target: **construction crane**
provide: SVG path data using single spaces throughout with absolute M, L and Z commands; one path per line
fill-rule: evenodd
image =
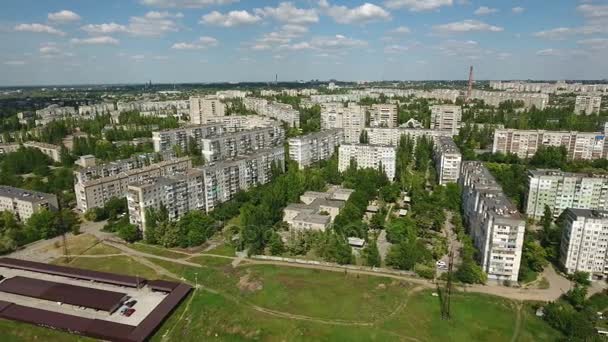
M 467 93 L 465 98 L 465 102 L 467 102 L 470 100 L 472 93 L 473 84 L 474 80 L 473 71 L 474 70 L 472 64 L 470 67 L 468 84 Z

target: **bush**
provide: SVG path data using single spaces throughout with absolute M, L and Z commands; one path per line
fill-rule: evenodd
M 416 264 L 414 268 L 414 272 L 418 275 L 423 278 L 430 279 L 434 279 L 436 274 L 436 272 L 435 267 L 430 266 L 422 264 Z

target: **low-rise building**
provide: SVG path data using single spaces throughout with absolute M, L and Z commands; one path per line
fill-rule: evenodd
M 438 184 L 443 185 L 450 183 L 457 183 L 460 176 L 460 172 L 462 157 L 460 151 L 454 142 L 451 137 L 439 137 L 435 140 L 434 157 L 435 165 L 438 175 Z
M 97 163 L 96 157 L 93 155 L 83 155 L 78 158 L 75 162 L 75 164 L 82 167 L 82 168 L 86 168 L 96 166 L 96 161 Z
M 487 273 L 490 279 L 500 280 L 517 281 L 521 261 L 525 227 L 525 220 L 503 192 L 502 188 L 496 181 L 487 168 L 479 161 L 464 161 L 462 165 L 461 177 L 459 182 L 462 187 L 462 197 L 463 217 L 467 225 L 475 247 L 479 250 L 480 262 L 483 271 Z
M 576 97 L 574 110 L 577 115 L 583 114 L 584 115 L 598 114 L 601 109 L 601 104 L 602 96 L 578 95 Z
M 5 186 L 0 186 L 0 211 L 8 211 L 14 214 L 17 219 L 24 222 L 28 220 L 33 214 L 41 210 L 58 211 L 58 204 L 57 197 L 52 194 L 45 193 Z
M 285 206 L 283 220 L 294 230 L 304 230 L 323 231 L 328 228 L 339 213 L 354 190 L 350 189 L 345 189 L 337 187 L 333 187 L 327 192 L 305 192 L 300 198 L 303 203 L 293 203 Z
M 567 273 L 570 274 L 577 272 L 587 272 L 592 276 L 603 278 L 608 274 L 607 262 L 608 230 L 608 211 L 602 211 L 586 209 L 581 209 L 567 208 L 563 216 L 562 225 L 562 236 L 560 248 L 560 261 Z
M 541 169 L 528 171 L 528 190 L 526 196 L 526 202 L 525 206 L 527 215 L 535 219 L 540 219 L 544 214 L 545 205 L 550 208 L 554 217 L 559 216 L 565 209 L 570 208 L 602 210 L 608 210 L 608 176 L 600 174 L 574 173 L 566 172 L 556 169 Z
M 341 173 L 347 170 L 351 164 L 351 160 L 355 162 L 357 168 L 372 168 L 384 171 L 388 179 L 392 181 L 395 177 L 396 167 L 396 149 L 394 146 L 380 145 L 354 144 L 344 144 L 339 147 L 339 163 L 338 168 Z
M 289 153 L 290 159 L 296 161 L 301 169 L 321 160 L 327 160 L 332 157 L 332 156 L 338 147 L 344 140 L 343 129 L 329 129 L 294 138 L 290 138 L 288 141 L 289 145 Z

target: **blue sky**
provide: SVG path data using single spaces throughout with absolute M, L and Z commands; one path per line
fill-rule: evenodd
M 422 79 L 466 79 L 469 65 L 475 65 L 477 79 L 600 79 L 608 77 L 608 1 L 602 0 L 367 0 L 297 0 L 291 1 L 243 0 L 3 0 L 0 15 L 0 85 L 57 84 L 163 82 L 272 81 L 276 72 L 281 80 L 339 79 L 343 80 Z

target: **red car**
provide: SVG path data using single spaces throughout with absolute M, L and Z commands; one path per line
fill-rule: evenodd
M 127 309 L 124 313 L 124 316 L 129 317 L 133 314 L 136 310 L 132 308 Z

